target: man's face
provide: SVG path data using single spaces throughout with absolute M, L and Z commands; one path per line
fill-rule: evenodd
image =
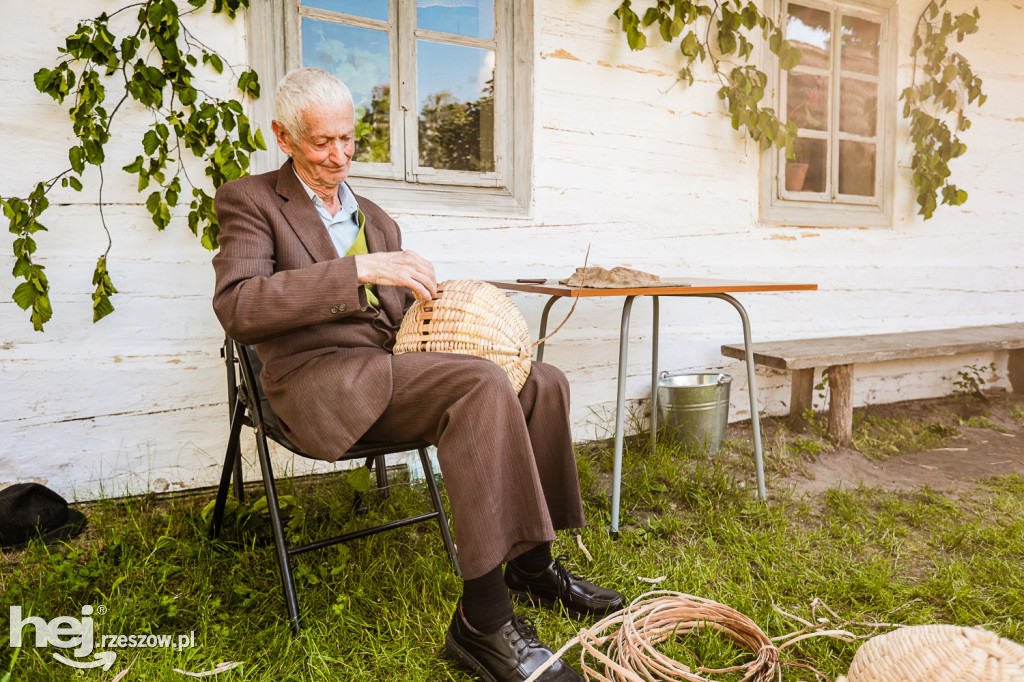
M 296 169 L 301 178 L 313 188 L 335 188 L 347 178 L 354 149 L 354 111 L 352 105 L 314 106 L 302 112 L 306 127 L 306 133 L 298 139 L 274 120 L 273 126 L 280 148 L 286 153 L 292 155 Z

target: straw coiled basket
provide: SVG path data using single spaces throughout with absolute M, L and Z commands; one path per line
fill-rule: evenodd
M 504 293 L 492 285 L 476 280 L 447 280 L 437 286 L 438 298 L 427 301 L 416 301 L 406 314 L 398 332 L 393 352 L 397 354 L 409 352 L 439 352 L 472 355 L 489 359 L 504 369 L 517 393 L 521 390 L 530 372 L 532 351 L 529 329 L 521 312 Z
M 848 676 L 838 678 L 849 682 L 964 682 L 1024 682 L 1024 646 L 1003 638 L 983 629 L 940 624 L 931 624 L 904 628 L 875 637 L 864 643 L 854 656 Z

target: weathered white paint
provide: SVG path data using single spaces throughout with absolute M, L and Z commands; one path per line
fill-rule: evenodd
M 688 89 L 674 84 L 678 53 L 658 46 L 631 54 L 610 15 L 616 3 L 555 0 L 536 4 L 534 200 L 530 217 L 472 218 L 400 213 L 407 246 L 434 260 L 440 278 L 508 278 L 564 275 L 581 264 L 589 243 L 591 264 L 632 266 L 660 274 L 818 282 L 819 292 L 741 295 L 758 340 L 923 329 L 1020 321 L 1024 312 L 1023 183 L 1024 79 L 1024 8 L 1002 0 L 981 1 L 981 31 L 966 42 L 965 52 L 983 79 L 990 101 L 970 114 L 975 125 L 963 136 L 971 149 L 954 166 L 955 179 L 972 195 L 964 208 L 941 208 L 927 224 L 914 215 L 905 124 L 899 122 L 895 222 L 890 230 L 779 228 L 758 225 L 760 155 L 755 145 L 731 130 L 715 94 L 716 83 L 704 78 Z M 148 119 L 128 111 L 126 128 L 109 147 L 105 195 L 114 243 L 110 266 L 118 289 L 115 315 L 91 325 L 89 273 L 106 242 L 95 208 L 97 179 L 88 173 L 85 193 L 57 192 L 38 243 L 53 290 L 55 317 L 44 334 L 33 333 L 24 312 L 8 299 L 15 282 L 8 278 L 0 305 L 0 397 L 0 483 L 36 479 L 79 499 L 213 484 L 225 446 L 227 420 L 220 329 L 209 304 L 213 280 L 209 257 L 180 220 L 162 234 L 153 229 L 131 179 L 116 170 L 133 159 Z M 45 0 L 6 14 L 0 25 L 0 107 L 0 195 L 21 194 L 64 168 L 71 132 L 62 108 L 34 90 L 31 74 L 57 59 L 56 48 L 79 19 L 117 8 L 121 3 L 91 0 L 71 4 Z M 584 301 L 546 351 L 546 359 L 567 371 L 574 389 L 573 419 L 577 438 L 606 437 L 614 405 L 619 306 L 611 301 Z M 724 370 L 733 375 L 732 419 L 747 418 L 746 376 L 741 366 L 718 355 L 718 346 L 742 340 L 737 316 L 727 304 L 704 299 L 662 300 L 661 367 L 671 371 Z M 1006 386 L 1004 353 L 857 366 L 855 405 L 940 395 L 952 391 L 957 370 L 969 364 L 997 363 L 996 386 Z M 628 397 L 639 400 L 649 393 L 651 304 L 641 299 L 634 305 Z M 244 24 L 199 14 L 193 26 L 199 35 L 241 65 L 247 52 Z M 908 83 L 910 31 L 924 0 L 899 0 L 899 89 Z M 787 412 L 788 376 L 765 370 L 758 377 L 762 405 L 773 415 Z M 536 334 L 543 299 L 513 294 Z M 310 465 L 283 455 L 280 465 L 305 472 Z M 556 324 L 569 308 L 561 303 L 551 314 Z M 975 4 L 955 0 L 952 9 L 966 10 Z M 7 273 L 13 258 L 0 256 Z

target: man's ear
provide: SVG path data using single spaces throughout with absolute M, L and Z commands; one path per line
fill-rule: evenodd
M 293 155 L 293 146 L 294 142 L 292 137 L 282 124 L 276 120 L 272 120 L 272 130 L 276 138 L 279 147 L 286 155 Z

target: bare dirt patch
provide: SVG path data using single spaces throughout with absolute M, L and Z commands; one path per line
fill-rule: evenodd
M 941 447 L 913 452 L 901 452 L 885 459 L 871 459 L 858 450 L 845 448 L 826 450 L 804 460 L 796 471 L 776 479 L 771 487 L 791 490 L 796 494 L 817 495 L 829 489 L 857 487 L 861 485 L 895 491 L 919 489 L 925 487 L 951 495 L 972 489 L 977 481 L 995 475 L 1016 474 L 1024 476 L 1024 394 L 988 393 L 985 401 L 958 396 L 866 407 L 856 412 L 878 418 L 901 418 L 956 427 L 957 432 Z

